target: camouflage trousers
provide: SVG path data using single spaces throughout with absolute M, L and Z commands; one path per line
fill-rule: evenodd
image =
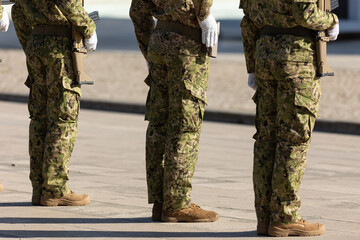
M 147 59 L 151 70 L 146 82 L 150 87 L 147 100 L 145 119 L 149 121 L 146 137 L 146 165 L 149 203 L 163 203 L 163 209 L 170 211 L 186 208 L 191 205 L 190 195 L 192 188 L 192 181 L 198 154 L 198 149 L 203 116 L 206 99 L 205 95 L 207 86 L 209 61 L 200 44 L 176 34 L 166 33 L 156 33 L 151 36 Z
M 302 202 L 297 193 L 301 183 L 307 159 L 306 155 L 308 150 L 317 113 L 320 96 L 320 81 L 315 76 L 315 66 L 311 63 L 274 61 L 273 59 L 259 58 L 256 62 L 256 75 L 258 88 L 254 97 L 257 107 L 255 123 L 257 131 L 255 135 L 253 177 L 255 197 L 255 205 L 258 221 L 279 224 L 293 223 L 300 219 L 298 211 Z
M 29 76 L 26 85 L 30 87 L 30 92 L 28 106 L 31 121 L 29 131 L 30 178 L 35 196 L 58 197 L 68 194 L 70 190 L 67 185 L 69 178 L 69 170 L 68 166 L 70 158 L 77 136 L 77 123 L 80 105 L 80 88 L 72 84 L 75 77 L 70 50 L 71 48 L 71 42 L 68 38 L 54 37 L 30 36 L 27 45 L 26 53 Z

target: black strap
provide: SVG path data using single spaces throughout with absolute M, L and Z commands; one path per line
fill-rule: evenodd
M 157 23 L 155 30 L 166 31 L 168 31 L 176 33 L 181 35 L 186 36 L 200 43 L 202 42 L 201 29 L 188 26 L 178 22 L 170 21 L 162 21 L 158 20 Z
M 291 28 L 280 28 L 269 26 L 264 26 L 261 31 L 261 35 L 269 36 L 286 35 L 290 35 L 302 37 L 312 37 L 313 35 L 313 31 L 309 29 L 299 26 Z
M 32 31 L 32 34 L 37 35 L 43 35 L 60 36 L 72 38 L 72 32 L 70 27 L 61 26 L 49 25 L 36 25 Z

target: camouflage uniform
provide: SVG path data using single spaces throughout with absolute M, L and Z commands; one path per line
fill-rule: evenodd
M 67 183 L 69 179 L 68 174 L 68 166 L 70 158 L 77 136 L 77 123 L 80 105 L 80 86 L 75 84 L 75 76 L 71 54 L 72 42 L 69 37 L 31 34 L 35 25 L 49 25 L 71 27 L 72 23 L 86 38 L 90 38 L 96 28 L 94 22 L 88 17 L 79 0 L 63 0 L 59 1 L 45 0 L 22 0 L 16 2 L 12 9 L 12 15 L 17 35 L 26 55 L 27 64 L 29 76 L 26 83 L 30 90 L 28 107 L 31 120 L 29 130 L 30 178 L 33 189 L 33 196 L 41 196 L 53 198 L 62 197 L 70 192 Z
M 150 88 L 147 99 L 145 119 L 149 121 L 146 137 L 146 163 L 149 203 L 163 203 L 163 210 L 172 211 L 190 207 L 191 203 L 190 195 L 192 188 L 192 180 L 198 155 L 198 147 L 206 97 L 209 67 L 209 61 L 204 45 L 195 41 L 188 37 L 169 31 L 154 30 L 154 17 L 159 20 L 166 21 L 174 21 L 200 30 L 197 20 L 203 21 L 209 16 L 212 0 L 175 0 L 171 1 L 147 0 L 133 0 L 130 11 L 131 18 L 134 24 L 136 36 L 141 50 L 149 66 L 149 75 L 145 82 Z
M 292 223 L 301 219 L 298 212 L 301 203 L 300 198 L 297 194 L 305 168 L 306 156 L 318 110 L 320 95 L 320 80 L 316 77 L 314 43 L 314 38 L 289 35 L 261 35 L 261 29 L 265 26 L 269 26 L 281 28 L 290 28 L 298 26 L 314 30 L 325 30 L 333 27 L 338 21 L 336 15 L 318 10 L 316 0 L 271 0 L 267 1 L 253 0 L 242 0 L 239 7 L 244 9 L 245 16 L 241 23 L 245 55 L 248 72 L 256 75 L 258 88 L 253 98 L 257 106 L 255 123 L 257 131 L 255 135 L 253 179 L 255 198 L 255 208 L 259 222 L 269 222 L 273 224 L 281 224 Z

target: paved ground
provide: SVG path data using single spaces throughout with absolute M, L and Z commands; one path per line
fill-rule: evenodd
M 142 115 L 135 115 L 83 110 L 79 122 L 79 136 L 71 162 L 70 187 L 77 192 L 90 194 L 92 201 L 88 207 L 34 207 L 30 205 L 31 189 L 28 177 L 27 131 L 29 121 L 25 104 L 0 102 L 0 179 L 4 184 L 5 190 L 0 193 L 0 239 L 172 239 L 260 239 L 255 232 L 256 219 L 253 209 L 253 199 L 251 178 L 253 134 L 255 130 L 250 126 L 205 122 L 200 147 L 200 154 L 194 181 L 193 200 L 202 207 L 219 212 L 221 218 L 216 223 L 198 224 L 183 224 L 153 223 L 150 219 L 151 206 L 147 205 L 144 163 L 144 137 L 146 126 Z M 316 132 L 313 137 L 308 166 L 300 193 L 303 200 L 301 215 L 311 221 L 321 221 L 327 226 L 327 232 L 324 236 L 306 239 L 329 239 L 334 240 L 359 239 L 360 229 L 360 148 L 360 137 L 356 136 L 320 133 Z

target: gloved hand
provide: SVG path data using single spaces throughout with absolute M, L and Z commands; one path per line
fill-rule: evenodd
M 87 51 L 92 52 L 90 51 L 95 51 L 97 46 L 97 43 L 98 41 L 96 32 L 94 32 L 94 33 L 89 39 L 85 39 L 85 46 L 87 50 Z
M 330 29 L 327 30 L 329 39 L 331 41 L 335 41 L 337 39 L 339 32 L 339 23 L 337 23 L 334 28 Z
M 256 91 L 257 89 L 257 84 L 256 80 L 255 73 L 249 73 L 248 78 L 248 86 L 251 88 Z
M 2 32 L 6 32 L 8 30 L 10 22 L 9 21 L 9 17 L 6 11 L 3 11 L 3 16 L 0 21 L 0 29 Z
M 199 24 L 201 28 L 202 32 L 202 43 L 206 45 L 206 47 L 211 47 L 216 44 L 217 40 L 217 24 L 215 18 L 214 18 L 211 13 L 204 21 L 200 21 L 199 19 Z

